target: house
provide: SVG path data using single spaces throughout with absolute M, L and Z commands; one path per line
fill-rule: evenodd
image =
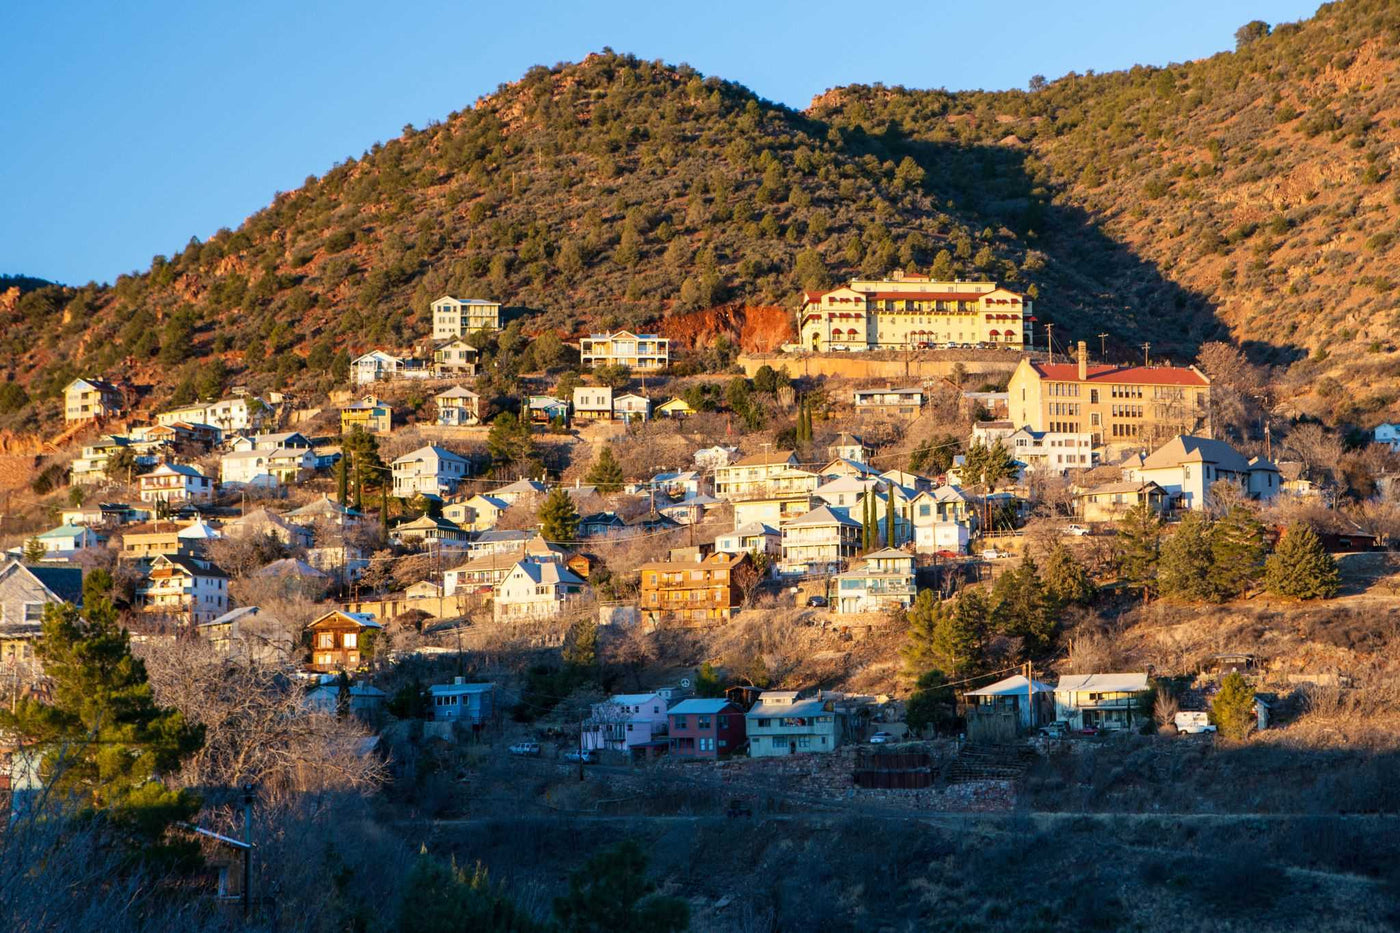
M 847 517 L 859 523 L 866 507 L 865 500 L 869 497 L 875 520 L 877 540 L 899 546 L 913 538 L 912 525 L 908 514 L 913 495 L 908 491 L 892 485 L 882 487 L 876 487 L 870 491 L 847 513 Z M 892 538 L 888 529 L 891 513 L 893 517 L 894 530 Z M 891 501 L 893 505 L 892 513 L 890 509 Z
M 490 554 L 509 553 L 524 547 L 538 533 L 526 530 L 508 529 L 493 529 L 478 534 L 476 538 L 468 544 L 468 554 L 473 558 Z
M 245 435 L 235 439 L 231 449 L 252 449 L 272 451 L 284 448 L 288 450 L 313 450 L 314 445 L 308 437 L 300 432 L 276 432 L 255 434 L 250 438 Z
M 687 471 L 665 471 L 655 474 L 647 484 L 637 490 L 637 492 L 645 492 L 649 487 L 670 496 L 681 498 L 691 498 L 708 493 L 707 483 L 703 473 L 695 470 Z
M 351 381 L 353 385 L 360 386 L 367 385 L 380 381 L 388 381 L 398 378 L 410 367 L 411 363 L 408 359 L 399 357 L 382 350 L 376 349 L 362 355 L 351 362 Z
M 294 558 L 282 558 L 271 562 L 253 572 L 251 576 L 263 578 L 276 578 L 301 585 L 302 590 L 316 592 L 324 592 L 332 580 L 331 574 L 314 567 L 305 561 Z
M 70 466 L 70 484 L 81 485 L 101 483 L 111 479 L 127 479 L 127 476 L 113 477 L 108 475 L 108 464 L 111 458 L 123 449 L 134 448 L 128 437 L 117 435 L 103 435 L 82 448 L 81 457 L 74 459 Z M 136 455 L 133 466 L 138 467 L 153 465 L 156 461 L 154 457 L 147 455 Z
M 1393 452 L 1400 453 L 1400 423 L 1388 423 L 1379 424 L 1373 431 L 1373 442 L 1389 446 Z
M 261 424 L 269 407 L 258 397 L 234 396 L 212 402 L 191 404 L 171 409 L 154 416 L 158 426 L 172 427 L 182 424 L 207 425 L 217 429 L 222 435 L 257 429 Z
M 623 520 L 624 529 L 632 534 L 642 535 L 674 530 L 681 527 L 680 523 L 668 516 L 659 512 L 654 512 L 634 516 Z
M 732 464 L 715 468 L 715 495 L 722 499 L 755 498 L 773 495 L 775 483 L 779 477 L 798 469 L 799 463 L 795 452 L 790 450 L 760 452 L 747 456 Z
M 524 547 L 509 552 L 488 554 L 477 556 L 444 572 L 443 577 L 443 596 L 453 596 L 459 592 L 474 593 L 489 593 L 506 578 L 517 563 L 528 561 L 563 563 L 564 550 L 537 537 Z
M 270 536 L 287 546 L 293 548 L 309 548 L 313 542 L 312 532 L 305 526 L 291 521 L 283 516 L 264 507 L 259 507 L 252 510 L 234 520 L 227 522 L 223 527 L 223 534 L 231 538 L 239 539 L 263 536 Z
M 834 576 L 835 594 L 832 606 L 839 613 L 882 612 L 912 606 L 916 592 L 913 554 L 893 548 L 886 548 L 865 554 L 860 560 L 860 566 Z
M 726 699 L 695 699 L 685 699 L 669 709 L 667 714 L 668 748 L 670 756 L 688 759 L 714 759 L 737 752 L 745 741 L 745 719 L 742 707 Z
M 1166 490 L 1154 482 L 1128 480 L 1104 484 L 1076 491 L 1074 495 L 1075 512 L 1080 518 L 1088 522 L 1117 522 L 1129 509 L 1145 504 L 1159 514 L 1164 514 L 1169 507 L 1170 497 Z
M 479 350 L 459 337 L 441 342 L 433 348 L 433 370 L 437 376 L 454 376 L 458 375 L 475 376 L 478 370 Z
M 79 550 L 101 547 L 104 541 L 96 532 L 83 525 L 64 524 L 36 535 L 30 540 L 37 540 L 42 544 L 47 554 L 53 556 L 70 555 Z
M 581 516 L 577 528 L 577 534 L 580 539 L 589 538 L 623 531 L 627 527 L 622 518 L 612 511 L 600 511 Z
M 533 423 L 551 423 L 557 421 L 568 421 L 571 406 L 568 401 L 545 395 L 532 395 L 527 398 L 527 408 L 529 420 Z
M 580 421 L 590 421 L 613 420 L 613 389 L 609 386 L 577 386 L 573 391 L 572 401 L 575 418 Z
M 1210 433 L 1210 379 L 1196 367 L 1089 365 L 1084 341 L 1078 342 L 1076 363 L 1051 363 L 1022 358 L 1008 383 L 1010 421 L 1040 431 L 1090 434 L 1093 445 L 1160 443 L 1175 434 Z
M 444 296 L 432 302 L 431 307 L 433 319 L 433 338 L 437 340 L 465 337 L 474 332 L 480 331 L 493 332 L 500 329 L 500 314 L 501 306 L 499 302 L 477 298 L 460 299 L 450 296 Z
M 820 697 L 802 699 L 797 691 L 770 691 L 760 694 L 758 701 L 744 716 L 750 757 L 777 757 L 808 753 L 828 753 L 834 750 L 839 741 L 833 700 Z
M 98 378 L 89 377 L 72 380 L 64 389 L 64 407 L 65 423 L 105 419 L 119 416 L 126 409 L 123 392 L 114 384 Z
M 1147 698 L 1149 694 L 1148 675 L 1144 673 L 1122 673 L 1118 674 L 1085 674 L 1063 675 L 1054 689 L 1055 718 L 1068 724 L 1071 729 L 1095 728 L 1109 730 L 1132 729 L 1152 718 Z
M 434 684 L 429 687 L 429 714 L 434 721 L 459 722 L 478 729 L 492 721 L 496 711 L 495 683 L 467 683 L 464 677 L 456 676 L 451 684 Z
M 382 709 L 387 699 L 386 692 L 368 684 L 354 683 L 343 689 L 333 680 L 324 680 L 307 690 L 302 699 L 302 708 L 326 714 L 340 715 L 343 710 L 360 718 L 369 718 Z
M 470 471 L 470 462 L 463 457 L 436 445 L 430 444 L 407 453 L 391 462 L 394 496 L 411 500 L 415 495 L 442 496 L 455 492 L 458 485 Z
M 590 750 L 608 749 L 622 751 L 649 744 L 667 733 L 667 703 L 658 693 L 615 694 L 604 702 L 593 704 L 591 717 L 585 722 L 582 737 L 583 748 Z
M 775 565 L 781 554 L 781 535 L 777 529 L 761 522 L 752 522 L 736 527 L 733 531 L 717 536 L 715 543 L 715 551 L 730 554 L 766 554 Z
M 138 477 L 139 497 L 143 503 L 207 502 L 213 499 L 213 481 L 196 468 L 188 465 L 164 463 L 151 472 Z
M 176 522 L 158 521 L 125 526 L 121 531 L 121 556 L 125 558 L 145 559 L 160 554 L 175 556 L 201 556 L 207 541 L 221 537 L 222 533 L 202 521 L 195 521 L 183 526 Z
M 663 370 L 669 365 L 669 340 L 656 334 L 635 334 L 626 330 L 613 333 L 593 334 L 580 340 L 581 363 L 586 368 L 608 365 L 622 365 L 634 371 L 649 372 Z
M 498 488 L 491 493 L 492 497 L 503 501 L 511 505 L 515 505 L 523 499 L 530 500 L 544 496 L 548 490 L 544 484 L 532 479 L 522 478 L 505 486 Z
M 449 389 L 435 395 L 434 402 L 436 409 L 436 424 L 446 426 L 466 426 L 475 425 L 480 422 L 480 395 L 460 386 L 454 386 Z
M 747 553 L 731 554 L 716 552 L 697 562 L 649 562 L 640 566 L 640 608 L 643 619 L 649 622 L 669 621 L 696 622 L 727 621 L 745 598 L 745 585 L 757 581 L 752 560 Z
M 446 518 L 432 516 L 426 513 L 417 518 L 394 527 L 390 535 L 401 544 L 437 542 L 440 544 L 455 545 L 465 544 L 469 536 L 462 528 Z
M 782 555 L 779 572 L 784 575 L 827 574 L 839 572 L 847 560 L 859 552 L 862 527 L 860 522 L 835 512 L 828 506 L 823 505 L 799 517 L 783 523 L 780 528 Z
M 184 452 L 206 452 L 222 442 L 224 433 L 220 428 L 202 422 L 192 421 L 175 421 L 168 424 L 132 429 L 133 439 L 140 432 L 141 446 L 148 450 Z
M 695 411 L 685 400 L 678 397 L 674 397 L 658 405 L 655 412 L 657 417 L 681 419 L 694 415 Z
M 817 471 L 817 475 L 824 481 L 839 479 L 865 479 L 876 478 L 880 475 L 878 470 L 862 461 L 838 457 L 831 460 Z
M 1236 486 L 1244 496 L 1271 499 L 1282 489 L 1277 467 L 1261 458 L 1248 460 L 1227 443 L 1209 438 L 1178 435 L 1154 451 L 1139 464 L 1124 470 L 1124 479 L 1142 483 L 1154 482 L 1170 495 L 1174 507 L 1201 511 L 1207 507 L 1210 488 L 1215 482 L 1224 481 Z
M 1032 299 L 989 282 L 933 281 L 929 276 L 896 270 L 885 278 L 855 278 L 847 285 L 828 291 L 806 291 L 797 320 L 801 348 L 815 352 L 893 349 L 904 350 L 932 347 L 991 345 L 1018 348 L 1031 343 Z
M 874 477 L 866 478 L 844 475 L 819 485 L 814 492 L 816 498 L 838 512 L 850 517 L 853 509 L 859 508 L 866 495 L 881 488 L 882 482 Z
M 374 395 L 367 395 L 361 399 L 341 406 L 340 411 L 341 434 L 349 434 L 357 427 L 371 434 L 389 434 L 392 429 L 392 407 L 379 401 Z
M 496 587 L 493 603 L 493 614 L 496 622 L 557 617 L 583 590 L 584 581 L 568 569 L 555 562 L 520 561 L 513 567 Z
M 871 450 L 860 437 L 846 432 L 841 432 L 837 437 L 828 447 L 828 453 L 833 459 L 849 461 L 865 464 L 868 460 Z
M 30 566 L 12 559 L 0 566 L 0 671 L 12 672 L 18 667 L 35 663 L 34 645 L 41 632 L 45 605 L 66 603 L 81 605 L 83 573 L 80 567 Z
M 308 448 L 290 448 L 256 449 L 237 450 L 223 455 L 220 460 L 220 483 L 227 485 L 249 485 L 271 488 L 293 485 L 310 476 L 315 470 L 316 455 Z
M 1053 688 L 1038 681 L 1028 681 L 1024 675 L 1014 675 L 982 688 L 963 694 L 967 705 L 968 733 L 969 741 L 978 741 L 989 735 L 1016 733 L 1033 729 L 1052 721 L 1054 712 Z
M 1094 449 L 1093 436 L 1086 432 L 1074 433 L 1066 432 L 1036 431 L 1028 427 L 1022 427 L 1001 439 L 1002 446 L 1019 462 L 1026 464 L 1028 470 L 1042 470 L 1062 476 L 1070 469 L 1089 469 L 1098 465 L 1098 456 Z
M 178 617 L 181 621 L 197 625 L 223 615 L 228 607 L 228 576 L 210 561 L 195 557 L 161 554 L 154 557 L 145 576 L 135 587 L 135 604 L 142 613 Z
M 320 672 L 355 671 L 374 653 L 374 639 L 383 627 L 371 614 L 346 612 L 338 609 L 325 613 L 307 626 L 311 641 L 311 670 Z
M 720 445 L 698 449 L 693 456 L 693 461 L 697 468 L 703 471 L 715 471 L 732 463 L 738 452 L 737 447 L 728 447 Z
M 334 501 L 328 494 L 323 494 L 308 504 L 287 512 L 285 517 L 299 524 L 310 526 L 320 522 L 343 528 L 359 520 L 360 515 L 352 509 Z
M 296 647 L 291 629 L 256 606 L 244 606 L 227 612 L 196 627 L 197 635 L 209 644 L 217 654 L 228 659 L 269 664 L 281 664 L 292 660 Z
M 1017 431 L 1016 425 L 1008 420 L 991 420 L 974 422 L 968 446 L 979 444 L 985 447 L 991 447 L 1001 441 L 1005 448 L 1005 440 Z
M 470 532 L 488 531 L 495 527 L 501 516 L 509 507 L 509 503 L 495 496 L 477 494 L 464 501 L 449 503 L 442 508 L 443 516 Z
M 723 501 L 704 494 L 685 498 L 673 503 L 659 506 L 657 510 L 659 515 L 680 525 L 696 524 L 704 520 L 706 514 L 723 506 Z
M 853 402 L 857 410 L 867 410 L 888 415 L 915 416 L 919 414 L 924 402 L 924 395 L 920 388 L 899 388 L 887 387 L 883 389 L 854 390 Z
M 783 522 L 805 514 L 821 503 L 811 495 L 798 493 L 787 495 L 737 500 L 733 502 L 734 524 L 737 527 L 757 522 L 780 528 Z
M 347 543 L 338 545 L 330 544 L 307 548 L 304 555 L 306 562 L 316 569 L 326 572 L 342 585 L 358 579 L 369 569 L 371 563 L 368 552 L 363 548 Z
M 975 502 L 958 486 L 942 486 L 916 494 L 908 503 L 913 524 L 916 552 L 931 553 L 942 550 L 961 552 L 975 522 Z
M 644 422 L 650 419 L 651 411 L 651 400 L 645 397 L 634 393 L 627 393 L 615 397 L 613 401 L 613 420 L 629 423 L 634 422 Z

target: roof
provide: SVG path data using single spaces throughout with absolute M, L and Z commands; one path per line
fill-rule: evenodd
M 1056 692 L 1140 692 L 1148 690 L 1148 675 L 1144 672 L 1137 673 L 1087 674 L 1063 675 L 1055 688 Z
M 522 542 L 529 540 L 532 536 L 531 532 L 518 529 L 493 529 L 481 533 L 472 543 L 477 546 L 487 544 L 499 543 Z
M 494 691 L 495 683 L 453 683 L 451 684 L 435 684 L 428 686 L 429 693 L 433 695 L 462 694 L 484 693 Z
M 325 494 L 305 505 L 286 513 L 287 516 L 296 518 L 317 516 L 323 514 L 344 516 L 354 514 L 353 510 L 331 499 L 329 495 Z
M 765 692 L 757 703 L 746 713 L 746 718 L 780 718 L 814 716 L 825 712 L 825 701 L 814 698 L 787 703 L 766 703 L 763 698 L 769 696 L 771 692 Z
M 913 555 L 906 551 L 897 548 L 887 547 L 880 550 L 872 552 L 862 555 L 862 559 L 866 560 L 875 559 L 913 559 Z
M 536 584 L 543 585 L 583 584 L 584 580 L 556 562 L 541 562 L 526 561 L 517 563 L 510 573 L 514 573 L 516 569 L 521 569 L 528 578 Z
M 795 457 L 795 452 L 791 450 L 774 450 L 761 452 L 749 455 L 730 465 L 733 466 L 749 466 L 782 464 Z
M 433 444 L 429 444 L 396 458 L 391 464 L 404 464 L 416 462 L 429 456 L 435 456 L 442 460 L 456 461 L 466 463 L 466 458 Z
M 81 601 L 83 572 L 81 568 L 49 565 L 26 565 L 15 559 L 0 570 L 0 576 L 18 572 L 26 573 L 36 580 L 58 599 L 76 604 Z
M 504 500 L 492 495 L 476 494 L 461 504 L 477 506 L 472 503 L 483 503 L 499 510 L 503 511 L 509 508 L 510 504 Z
M 1092 487 L 1075 494 L 1079 497 L 1106 494 L 1137 493 L 1148 487 L 1162 488 L 1154 482 L 1119 481 Z
M 1200 462 L 1213 464 L 1228 471 L 1241 473 L 1250 471 L 1249 462 L 1230 445 L 1223 441 L 1186 435 L 1178 435 L 1154 451 L 1143 461 L 1141 469 L 1146 470 L 1173 468 L 1183 463 Z
M 434 304 L 445 301 L 451 301 L 462 305 L 483 306 L 487 307 L 498 306 L 500 302 L 477 298 L 459 299 L 452 296 L 444 295 L 435 301 Z
M 393 530 L 397 533 L 407 530 L 415 530 L 432 528 L 456 531 L 461 531 L 460 526 L 445 518 L 432 516 L 426 513 L 415 519 L 395 526 Z
M 823 505 L 810 511 L 799 517 L 784 523 L 784 527 L 794 527 L 828 525 L 833 524 L 860 527 L 860 523 L 844 515 L 834 512 L 829 506 Z
M 336 609 L 326 613 L 313 621 L 311 625 L 316 625 L 332 617 L 341 617 L 365 627 L 378 629 L 383 627 L 374 617 L 372 613 L 357 613 Z
M 292 558 L 285 558 L 271 562 L 255 572 L 254 576 L 262 577 L 283 576 L 294 576 L 325 579 L 329 579 L 329 575 L 300 560 Z
M 70 538 L 91 532 L 86 526 L 79 524 L 64 524 L 34 536 L 42 540 L 48 540 Z
M 193 540 L 222 538 L 221 532 L 202 520 L 198 519 L 176 533 L 176 537 L 182 539 Z
M 659 695 L 653 692 L 651 693 L 623 694 L 619 694 L 611 696 L 609 701 L 616 704 L 623 705 L 638 705 Z
M 199 623 L 197 627 L 202 627 L 228 624 L 248 616 L 256 616 L 260 611 L 259 606 L 246 606 L 233 609 L 207 622 Z
M 890 394 L 904 394 L 902 395 L 917 394 L 922 395 L 922 389 L 917 387 L 899 388 L 888 387 L 884 388 L 855 390 L 855 396 Z
M 777 530 L 761 522 L 753 521 L 737 527 L 726 534 L 737 535 L 743 537 L 762 535 L 775 535 L 779 533 Z
M 153 565 L 162 561 L 179 568 L 193 576 L 198 576 L 218 578 L 226 578 L 227 574 L 215 564 L 207 561 L 199 561 L 188 557 L 163 554 L 156 557 Z
M 1127 384 L 1192 386 L 1207 387 L 1211 382 L 1198 369 L 1167 366 L 1131 366 L 1089 365 L 1087 369 L 1087 382 Z M 1030 362 L 1029 364 L 1043 380 L 1079 382 L 1078 363 L 1050 363 Z
M 967 696 L 1005 696 L 1026 695 L 1028 684 L 1025 675 L 1015 675 L 992 684 L 975 691 L 968 691 Z M 1034 681 L 1034 693 L 1049 693 L 1053 692 L 1052 688 L 1038 681 Z
M 716 552 L 702 561 L 655 561 L 642 563 L 637 567 L 637 571 L 646 570 L 663 570 L 668 571 L 675 570 L 718 569 L 732 568 L 745 558 L 748 554 L 727 554 L 723 552 Z
M 163 463 L 150 473 L 144 474 L 142 478 L 162 474 L 176 474 L 190 477 L 205 478 L 203 473 L 194 467 L 188 465 L 180 464 Z
M 532 479 L 522 478 L 503 487 L 498 488 L 492 491 L 491 495 L 498 497 L 507 494 L 532 493 L 542 493 L 547 491 L 544 485 Z
M 85 383 L 93 388 L 103 392 L 108 392 L 119 393 L 120 389 L 112 383 L 102 379 L 93 377 L 81 377 L 74 380 L 65 388 L 65 391 L 77 384 L 81 383 Z
M 724 698 L 703 699 L 699 698 L 686 699 L 668 710 L 668 714 L 712 714 L 721 712 L 732 705 L 731 701 Z

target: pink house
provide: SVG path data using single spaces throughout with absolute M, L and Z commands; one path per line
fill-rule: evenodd
M 745 741 L 746 726 L 742 707 L 723 698 L 713 699 L 687 699 L 668 711 L 669 755 L 685 758 L 713 759 L 736 752 Z
M 586 749 L 602 749 L 625 750 L 650 743 L 658 737 L 664 737 L 667 730 L 667 702 L 656 693 L 644 694 L 621 694 L 612 696 L 608 701 L 594 705 L 583 735 L 583 744 Z

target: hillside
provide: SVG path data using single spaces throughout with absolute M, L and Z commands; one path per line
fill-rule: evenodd
M 1400 132 L 1400 7 L 1382 0 L 1350 0 L 1323 6 L 1312 20 L 1244 34 L 1238 51 L 1187 64 L 1095 75 L 1069 75 L 1028 92 L 952 93 L 875 86 L 837 89 L 815 99 L 810 114 L 842 127 L 924 148 L 928 170 L 962 182 L 962 201 L 973 211 L 994 215 L 999 204 L 1038 190 L 1048 199 L 1033 243 L 1079 273 L 1103 277 L 1103 243 L 1121 244 L 1153 273 L 1114 278 L 1122 316 L 1131 322 L 1153 315 L 1175 322 L 1182 305 L 1211 309 L 1215 333 L 1232 335 L 1259 363 L 1291 364 L 1290 389 L 1315 392 L 1314 409 L 1338 420 L 1362 420 L 1400 397 L 1395 295 L 1400 248 L 1393 208 L 1400 198 L 1396 143 Z M 1054 293 L 1057 312 L 1083 292 Z M 1111 313 L 1103 329 L 1117 332 Z

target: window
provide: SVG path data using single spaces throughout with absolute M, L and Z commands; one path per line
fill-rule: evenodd
M 42 621 L 45 604 L 41 602 L 27 602 L 23 604 L 23 621 L 27 623 L 40 622 Z
M 707 715 L 701 715 L 697 717 L 697 728 L 702 729 L 710 729 L 712 722 L 711 716 Z
M 713 738 L 700 738 L 698 741 L 698 749 L 702 751 L 713 751 L 715 747 Z
M 343 635 L 343 647 L 348 648 L 357 648 L 357 633 L 347 633 Z
M 317 634 L 317 648 L 334 648 L 334 637 L 333 633 L 325 632 Z

